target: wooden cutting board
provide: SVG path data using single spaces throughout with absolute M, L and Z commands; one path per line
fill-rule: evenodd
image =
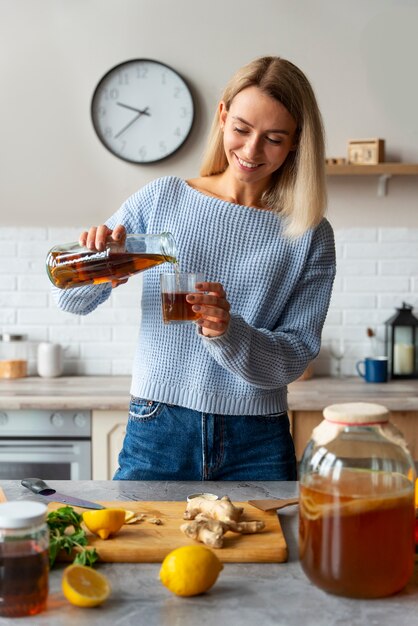
M 161 562 L 170 551 L 180 546 L 198 544 L 194 540 L 187 538 L 180 529 L 180 525 L 184 523 L 183 514 L 186 508 L 186 502 L 160 501 L 115 501 L 100 503 L 107 507 L 122 508 L 147 515 L 144 520 L 133 524 L 125 524 L 115 536 L 106 540 L 101 539 L 86 529 L 90 545 L 97 549 L 102 562 Z M 247 503 L 233 503 L 244 508 L 243 520 L 261 520 L 265 522 L 265 528 L 260 533 L 243 535 L 230 532 L 225 534 L 223 548 L 214 550 L 222 562 L 283 562 L 287 560 L 288 550 L 276 511 L 265 512 L 256 510 Z M 159 518 L 162 522 L 161 526 L 149 523 L 148 518 Z M 49 503 L 49 510 L 53 510 L 65 505 L 57 503 Z M 59 557 L 63 560 L 71 560 L 67 555 L 63 554 Z M 73 507 L 80 513 L 86 510 Z

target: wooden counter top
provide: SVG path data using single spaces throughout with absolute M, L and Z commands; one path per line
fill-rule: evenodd
M 367 383 L 358 377 L 351 377 L 339 379 L 326 377 L 320 377 L 293 383 L 289 385 L 288 401 L 290 409 L 300 411 L 307 410 L 311 411 L 320 410 L 331 404 L 349 402 L 371 402 L 385 405 L 389 410 L 404 411 L 418 411 L 418 380 L 398 380 L 385 383 Z
M 130 376 L 72 376 L 70 377 L 46 378 L 32 377 L 10 380 L 0 380 L 0 410 L 25 409 L 65 409 L 90 410 L 97 409 L 124 410 L 128 409 L 130 391 Z
M 130 376 L 73 376 L 48 379 L 33 377 L 10 380 L 0 380 L 0 410 L 29 409 L 127 410 L 129 400 Z M 290 384 L 288 397 L 290 411 L 312 411 L 321 410 L 329 404 L 354 401 L 376 402 L 384 405 L 391 410 L 404 411 L 418 411 L 418 380 L 391 381 L 387 383 L 370 384 L 357 377 L 339 379 L 324 377 L 315 378 Z

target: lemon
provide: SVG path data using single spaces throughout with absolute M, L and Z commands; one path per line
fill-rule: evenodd
M 160 579 L 163 585 L 167 587 L 170 591 L 180 596 L 191 596 L 203 593 L 211 588 L 216 581 L 223 566 L 218 558 L 210 549 L 203 546 L 191 545 L 193 546 L 184 546 L 173 550 L 163 560 L 160 571 Z
M 109 509 L 93 510 L 86 511 L 82 514 L 83 520 L 87 528 L 102 539 L 108 539 L 109 536 L 117 533 L 125 522 L 125 509 L 117 509 L 107 508 Z
M 62 586 L 62 591 L 69 602 L 76 606 L 83 607 L 94 607 L 100 605 L 106 600 L 110 593 L 110 586 L 105 576 L 89 567 L 81 565 L 70 565 L 63 571 Z
M 136 513 L 133 511 L 129 510 L 125 510 L 125 523 L 126 523 L 132 519 L 136 516 Z

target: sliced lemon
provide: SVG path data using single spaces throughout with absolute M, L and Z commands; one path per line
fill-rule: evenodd
M 129 520 L 130 520 L 136 516 L 136 513 L 133 511 L 129 510 L 125 510 L 125 523 L 129 522 Z
M 201 594 L 210 589 L 216 581 L 220 572 L 224 568 L 219 559 L 210 549 L 203 546 L 193 545 L 191 546 L 183 546 L 172 551 L 164 558 L 160 571 L 160 580 L 170 591 L 180 596 L 192 596 Z
M 125 522 L 125 509 L 116 509 L 108 508 L 106 509 L 85 511 L 82 515 L 84 523 L 89 530 L 100 537 L 102 539 L 108 539 L 110 535 L 114 535 L 118 532 Z
M 90 567 L 79 565 L 70 565 L 63 571 L 62 586 L 62 590 L 64 595 L 71 604 L 81 607 L 94 607 L 103 603 L 108 597 L 111 591 L 109 583 L 106 577 Z

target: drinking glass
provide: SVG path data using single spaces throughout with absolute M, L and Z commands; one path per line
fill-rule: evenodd
M 160 274 L 161 293 L 162 313 L 164 324 L 179 323 L 186 323 L 195 322 L 201 317 L 201 313 L 193 311 L 193 304 L 186 301 L 186 295 L 197 291 L 195 285 L 205 280 L 202 273 L 173 272 L 175 273 L 164 273 Z
M 343 338 L 341 337 L 336 339 L 332 339 L 329 343 L 329 348 L 331 356 L 336 362 L 336 378 L 342 378 L 342 359 L 344 358 L 346 351 L 346 346 Z

